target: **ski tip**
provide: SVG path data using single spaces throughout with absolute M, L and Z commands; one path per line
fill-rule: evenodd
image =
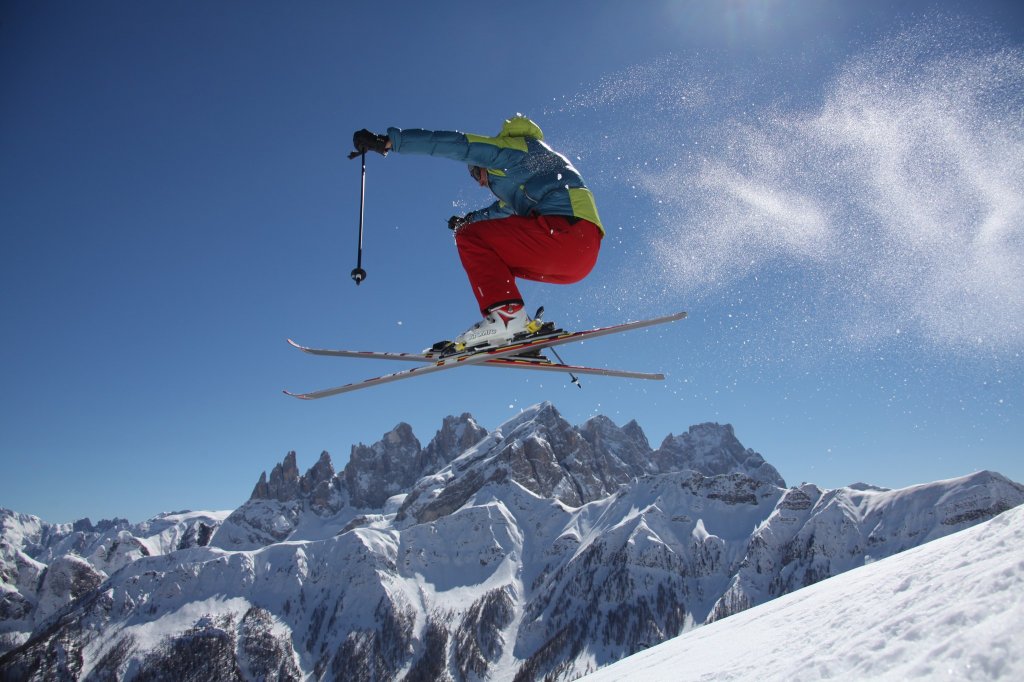
M 303 345 L 297 342 L 290 338 L 287 339 L 288 344 L 294 348 L 299 350 L 305 353 L 313 354 L 317 354 L 313 348 Z

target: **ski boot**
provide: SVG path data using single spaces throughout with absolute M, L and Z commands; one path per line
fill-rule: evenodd
M 531 321 L 522 303 L 511 303 L 490 308 L 483 319 L 461 334 L 453 341 L 442 341 L 434 344 L 427 352 L 438 353 L 446 355 L 467 351 L 498 347 L 542 333 L 546 329 L 554 330 L 553 323 L 543 323 L 540 318 L 543 313 L 543 308 L 539 309 L 537 317 Z

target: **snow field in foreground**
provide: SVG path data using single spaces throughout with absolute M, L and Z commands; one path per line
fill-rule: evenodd
M 695 680 L 813 680 L 825 679 L 890 680 L 1024 680 L 1024 507 L 1017 507 L 988 522 L 851 571 L 683 635 L 614 664 L 585 678 L 589 682 L 620 680 L 670 681 Z

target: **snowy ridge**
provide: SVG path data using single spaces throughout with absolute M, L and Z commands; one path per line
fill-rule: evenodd
M 851 571 L 672 640 L 625 659 L 585 678 L 589 682 L 636 680 L 674 682 L 705 680 L 878 679 L 907 680 L 1024 680 L 1024 596 L 1024 509 L 1018 507 L 975 527 Z
M 0 652 L 4 652 L 27 639 L 29 632 L 59 610 L 95 588 L 116 571 L 144 557 L 158 555 L 208 543 L 229 512 L 178 512 L 162 514 L 148 521 L 133 525 L 124 519 L 104 520 L 94 525 L 86 518 L 71 524 L 51 524 L 33 516 L 0 509 Z
M 826 491 L 809 484 L 789 489 L 759 454 L 740 445 L 731 426 L 700 424 L 652 449 L 635 421 L 621 428 L 602 416 L 574 428 L 550 404 L 542 402 L 488 433 L 467 415 L 448 418 L 426 449 L 402 423 L 372 446 L 357 445 L 345 470 L 336 473 L 326 452 L 306 474 L 299 474 L 294 453 L 258 481 L 249 503 L 218 519 L 218 531 L 208 542 L 180 544 L 191 515 L 167 516 L 139 526 L 148 552 L 107 573 L 97 568 L 97 553 L 55 555 L 42 548 L 68 541 L 64 529 L 44 543 L 45 524 L 31 519 L 12 523 L 3 547 L 17 546 L 24 570 L 4 565 L 4 626 L 25 644 L 0 657 L 0 671 L 15 678 L 132 678 L 139 669 L 170 677 L 212 679 L 235 671 L 274 671 L 279 679 L 420 680 L 570 680 L 701 625 L 983 521 L 1024 502 L 1024 487 L 988 472 L 890 492 L 865 485 Z M 34 588 L 41 571 L 54 576 L 47 603 Z M 106 530 L 108 538 L 129 530 L 120 526 Z M 20 604 L 22 618 L 9 617 Z
M 711 619 L 721 618 L 870 562 L 876 558 L 889 556 L 949 534 L 949 530 L 992 517 L 1014 506 L 1019 486 L 992 472 L 979 472 L 966 477 L 895 490 L 841 488 L 834 490 L 823 490 L 808 484 L 788 490 L 774 511 L 753 533 L 748 552 L 726 592 L 716 606 Z

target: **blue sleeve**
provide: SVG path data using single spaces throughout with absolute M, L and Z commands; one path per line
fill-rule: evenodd
M 471 136 L 455 131 L 434 131 L 419 129 L 402 129 L 391 127 L 388 131 L 388 136 L 392 144 L 392 150 L 401 153 L 425 154 L 449 159 L 486 168 L 503 168 L 511 165 L 525 154 L 525 142 L 522 150 L 490 142 L 495 138 L 484 138 L 480 136 Z
M 468 223 L 473 223 L 488 220 L 502 218 L 514 215 L 514 211 L 502 201 L 496 201 L 488 207 L 467 213 L 464 217 Z

